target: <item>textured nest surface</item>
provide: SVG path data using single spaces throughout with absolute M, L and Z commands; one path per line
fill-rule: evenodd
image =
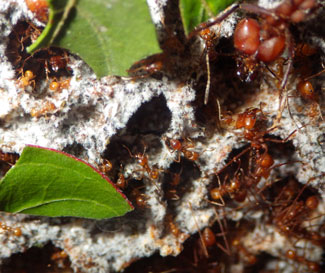
M 52 92 L 44 75 L 37 79 L 36 86 L 21 87 L 19 66 L 12 61 L 15 57 L 8 47 L 13 45 L 13 32 L 19 22 L 30 22 L 37 26 L 42 26 L 26 8 L 24 1 L 13 0 L 0 2 L 0 121 L 0 149 L 4 152 L 19 154 L 27 143 L 65 151 L 85 160 L 96 166 L 105 158 L 112 162 L 113 170 L 107 175 L 115 182 L 120 172 L 128 179 L 128 186 L 124 193 L 136 204 L 139 195 L 146 201 L 124 217 L 98 221 L 84 219 L 35 217 L 24 215 L 2 214 L 3 223 L 12 227 L 22 227 L 22 236 L 16 236 L 5 230 L 0 235 L 1 246 L 0 257 L 5 272 L 10 271 L 10 257 L 16 253 L 23 253 L 35 246 L 41 247 L 50 242 L 65 252 L 75 272 L 113 272 L 123 270 L 136 260 L 152 256 L 131 265 L 130 271 L 177 272 L 248 272 L 275 270 L 282 272 L 311 271 L 313 261 L 321 267 L 325 232 L 324 228 L 325 162 L 325 124 L 322 118 L 325 105 L 322 74 L 312 79 L 318 96 L 314 101 L 303 99 L 295 89 L 302 73 L 299 69 L 307 66 L 308 76 L 321 71 L 325 53 L 324 34 L 324 8 L 319 6 L 305 22 L 290 27 L 296 47 L 304 41 L 317 50 L 313 55 L 296 58 L 285 90 L 280 91 L 278 81 L 270 71 L 287 67 L 286 62 L 255 66 L 259 74 L 253 82 L 243 84 L 236 75 L 236 60 L 241 57 L 232 46 L 232 33 L 238 19 L 245 16 L 245 12 L 234 13 L 219 25 L 211 27 L 220 36 L 213 48 L 218 57 L 210 59 L 210 96 L 207 106 L 203 102 L 207 79 L 205 43 L 196 35 L 189 40 L 185 38 L 175 6 L 171 3 L 166 7 L 164 2 L 148 1 L 164 54 L 160 56 L 164 64 L 162 70 L 126 78 L 110 76 L 98 80 L 87 66 L 77 57 L 69 55 L 69 71 L 62 76 L 70 79 L 70 85 L 59 92 Z M 262 134 L 262 147 L 253 147 L 241 128 L 236 128 L 233 121 L 248 108 L 258 108 L 256 130 Z M 259 156 L 267 150 L 275 162 L 268 175 L 252 185 L 246 180 L 255 174 Z M 134 154 L 146 152 L 150 169 L 158 170 L 160 176 L 155 180 L 130 155 L 125 146 Z M 235 194 L 226 187 L 237 178 L 247 191 L 245 200 L 237 203 Z M 210 247 L 207 240 L 203 245 L 197 232 L 208 226 L 216 236 L 216 243 Z M 285 107 L 277 124 L 270 129 L 279 115 L 279 99 L 281 91 L 288 100 L 289 107 Z M 227 190 L 222 199 L 212 201 L 210 191 L 219 187 Z M 305 203 L 310 196 L 316 196 L 319 202 L 317 208 L 308 210 Z M 172 150 L 170 139 L 182 141 L 182 150 Z M 287 250 L 295 250 L 299 258 L 289 259 L 286 255 Z M 266 8 L 274 7 L 274 1 L 260 1 L 260 5 Z M 155 253 L 165 256 L 171 255 L 179 258 L 162 258 Z M 288 207 L 295 214 L 289 219 Z M 282 223 L 287 219 L 291 221 L 286 225 Z M 191 155 L 199 157 L 191 161 Z M 142 69 L 134 69 L 137 73 Z

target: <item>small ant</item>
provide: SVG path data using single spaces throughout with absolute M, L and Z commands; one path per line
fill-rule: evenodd
M 270 169 L 273 164 L 274 164 L 274 160 L 268 152 L 268 147 L 266 141 L 278 142 L 283 143 L 287 142 L 290 137 L 295 133 L 295 131 L 288 136 L 285 140 L 278 140 L 266 138 L 264 136 L 274 128 L 267 130 L 260 129 L 256 123 L 266 119 L 264 114 L 261 109 L 255 108 L 248 108 L 242 113 L 238 114 L 237 119 L 235 124 L 235 128 L 238 129 L 244 128 L 244 138 L 250 142 L 250 146 L 245 149 L 225 166 L 219 173 L 233 162 L 237 160 L 244 154 L 250 150 L 254 149 L 257 153 L 257 157 L 255 159 L 255 168 L 252 174 L 256 177 L 261 177 L 268 178 Z
M 311 102 L 314 106 L 318 106 L 318 111 L 315 112 L 319 112 L 321 119 L 323 119 L 322 115 L 321 110 L 318 103 L 317 102 L 318 98 L 317 93 L 311 81 L 309 80 L 325 72 L 325 69 L 324 69 L 319 72 L 315 74 L 304 78 L 299 80 L 299 81 L 297 84 L 297 90 L 301 98 L 302 98 L 307 101 Z M 315 115 L 310 115 L 313 116 Z
M 116 186 L 122 190 L 125 190 L 127 188 L 128 184 L 128 179 L 125 178 L 124 174 L 120 172 L 118 175 L 118 178 L 116 182 L 115 183 Z
M 107 175 L 112 171 L 113 167 L 112 163 L 108 160 L 107 159 L 103 159 L 101 163 L 98 167 L 99 171 L 106 175 Z M 124 190 L 127 188 L 128 184 L 128 179 L 125 178 L 124 174 L 120 171 L 118 174 L 118 178 L 115 183 L 115 184 L 119 189 Z M 122 166 L 121 164 L 121 168 L 122 170 Z
M 138 188 L 134 188 L 136 189 L 133 189 L 130 195 L 131 197 L 135 199 L 136 206 L 141 209 L 149 208 L 148 200 L 148 196 L 145 194 L 140 192 Z
M 169 232 L 171 232 L 177 239 L 181 234 L 182 233 L 181 231 L 175 222 L 173 218 L 172 214 L 167 214 L 164 221 L 166 226 L 167 226 Z
M 49 65 L 50 65 L 53 72 L 57 72 L 61 69 L 65 69 L 66 68 L 69 61 L 69 58 L 66 51 L 64 51 L 64 56 L 56 55 L 51 56 L 49 61 Z
M 46 101 L 42 107 L 43 108 L 39 109 L 32 108 L 30 112 L 30 115 L 33 117 L 39 118 L 39 117 L 53 112 L 57 109 L 55 105 L 51 102 L 50 101 Z
M 22 231 L 20 227 L 17 227 L 13 228 L 1 222 L 0 223 L 0 229 L 2 229 L 4 231 L 10 232 L 8 233 L 15 235 L 13 236 L 20 237 L 22 235 Z
M 18 80 L 19 80 L 19 84 L 21 88 L 25 88 L 32 85 L 33 88 L 35 88 L 35 80 L 34 80 L 36 76 L 34 74 L 31 70 L 26 70 L 23 74 Z
M 299 263 L 306 265 L 311 272 L 320 272 L 320 266 L 318 263 L 311 261 L 307 259 L 303 256 L 300 256 L 296 254 L 296 251 L 289 249 L 286 253 L 286 257 L 291 260 L 293 260 Z
M 66 80 L 59 81 L 55 80 L 50 83 L 49 85 L 49 89 L 54 92 L 60 92 L 64 89 L 68 89 L 70 85 L 70 79 L 64 79 Z
M 123 145 L 124 149 L 125 147 L 129 153 L 130 157 L 135 158 L 136 158 L 138 163 L 149 176 L 151 179 L 156 180 L 157 180 L 159 176 L 159 172 L 158 169 L 154 168 L 150 168 L 148 161 L 148 157 L 145 154 L 146 150 L 146 146 L 144 146 L 144 151 L 142 154 L 140 153 L 133 155 L 130 150 L 127 146 Z
M 177 187 L 179 186 L 181 179 L 182 167 L 179 173 L 171 173 L 170 171 L 170 175 L 172 179 L 166 183 L 167 188 L 165 190 L 165 195 L 167 200 L 173 200 L 175 201 L 180 199 L 180 198 L 177 193 Z
M 184 144 L 179 140 L 177 139 L 172 139 L 165 136 L 163 138 L 168 149 L 169 149 L 173 151 L 177 151 L 178 153 L 178 158 L 176 161 L 176 162 L 180 162 L 180 158 L 181 154 L 179 153 L 182 153 L 186 159 L 193 161 L 196 161 L 198 158 L 200 153 L 189 150 L 187 149 L 195 147 L 191 141 L 185 141 Z
M 0 150 L 0 160 L 5 162 L 9 164 L 10 165 L 14 165 L 19 158 L 19 155 L 15 153 L 5 153 Z
M 103 159 L 98 168 L 102 173 L 107 174 L 111 171 L 113 167 L 111 162 L 109 160 L 105 159 Z
M 162 70 L 164 62 L 165 56 L 164 52 L 160 54 L 156 54 L 148 57 L 133 64 L 131 68 L 127 71 L 129 75 L 135 78 L 142 78 L 147 77 L 156 73 Z
M 233 179 L 232 177 L 229 184 L 221 184 L 220 179 L 218 174 L 217 173 L 218 186 L 211 189 L 209 193 L 212 200 L 211 203 L 220 206 L 225 206 L 225 202 L 223 197 L 227 194 L 228 194 L 232 197 L 231 198 L 238 202 L 243 202 L 246 198 L 247 194 L 247 190 L 243 187 L 242 188 L 243 183 L 240 180 L 239 175 L 235 174 Z M 227 180 L 228 176 L 227 177 L 226 175 L 225 180 Z M 220 203 L 219 203 L 215 201 L 219 201 L 220 199 Z M 236 174 L 238 171 L 237 169 Z

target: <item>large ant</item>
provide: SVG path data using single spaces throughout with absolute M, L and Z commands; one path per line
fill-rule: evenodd
M 244 138 L 250 143 L 248 147 L 243 149 L 239 154 L 235 156 L 222 168 L 216 172 L 215 172 L 219 186 L 211 188 L 209 193 L 212 200 L 211 203 L 221 206 L 225 206 L 224 196 L 228 194 L 231 198 L 237 202 L 244 202 L 249 190 L 254 189 L 258 192 L 263 191 L 256 187 L 262 178 L 268 179 L 272 169 L 289 163 L 282 163 L 274 165 L 274 160 L 272 156 L 269 152 L 267 141 L 278 143 L 285 143 L 295 132 L 291 133 L 285 140 L 279 140 L 265 137 L 266 134 L 273 129 L 266 130 L 263 126 L 263 121 L 265 120 L 265 116 L 261 109 L 255 108 L 247 108 L 244 112 L 237 115 L 237 120 L 233 122 L 236 129 L 244 128 Z M 232 175 L 229 175 L 229 171 L 225 171 L 235 162 L 239 165 Z M 249 152 L 247 160 L 242 157 Z M 220 182 L 220 176 L 223 176 L 223 183 Z M 256 194 L 252 196 L 256 199 Z
M 287 67 L 282 79 L 280 87 L 280 103 L 277 121 L 281 118 L 284 107 L 282 91 L 285 89 L 292 66 L 294 53 L 293 39 L 288 27 L 292 23 L 298 23 L 303 21 L 310 10 L 316 7 L 317 3 L 315 0 L 285 0 L 274 9 L 267 9 L 251 4 L 246 3 L 240 4 L 234 4 L 218 16 L 208 23 L 202 23 L 189 35 L 192 36 L 199 34 L 206 40 L 207 58 L 210 55 L 211 47 L 210 43 L 215 39 L 213 35 L 201 35 L 205 33 L 205 29 L 221 22 L 239 8 L 251 13 L 260 15 L 261 19 L 258 21 L 252 18 L 243 18 L 237 25 L 234 32 L 234 46 L 243 56 L 241 62 L 244 62 L 244 69 L 237 73 L 247 72 L 247 76 L 239 75 L 247 79 L 253 78 L 254 70 L 261 63 L 265 65 L 278 60 L 287 47 L 288 53 Z M 208 75 L 208 80 L 205 97 L 205 105 L 207 102 L 210 76 Z M 209 74 L 209 63 L 207 60 L 207 73 Z

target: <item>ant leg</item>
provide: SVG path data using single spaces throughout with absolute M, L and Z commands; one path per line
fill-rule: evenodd
M 252 13 L 257 14 L 261 14 L 271 16 L 277 18 L 277 17 L 272 10 L 266 9 L 256 5 L 247 3 L 243 3 L 239 5 L 239 8 L 249 12 Z
M 207 258 L 209 257 L 207 249 L 201 232 L 199 228 L 198 224 L 193 211 L 191 202 L 188 203 L 188 204 L 191 211 L 194 222 L 199 234 L 199 235 L 203 249 L 204 254 L 206 257 Z
M 231 161 L 229 162 L 216 173 L 217 175 L 219 174 L 229 166 L 233 163 L 236 162 L 237 162 L 238 159 L 244 154 L 248 151 L 252 149 L 252 147 L 250 146 L 248 147 L 238 154 L 237 156 L 233 157 Z
M 216 217 L 217 221 L 219 225 L 221 233 L 220 234 L 223 238 L 225 245 L 225 247 L 218 243 L 217 244 L 218 247 L 228 255 L 230 256 L 231 254 L 230 249 L 227 238 L 226 237 L 227 232 L 226 232 L 224 227 L 222 223 L 219 215 L 217 211 L 215 209 Z M 224 217 L 223 219 L 226 227 L 226 222 Z
M 131 158 L 134 158 L 135 157 L 130 150 L 126 145 L 122 144 L 122 145 L 128 152 Z
M 279 108 L 277 116 L 274 125 L 271 127 L 277 126 L 280 122 L 282 115 L 282 113 L 286 105 L 288 100 L 287 98 L 288 94 L 286 90 L 286 86 L 288 81 L 289 75 L 292 69 L 293 65 L 294 50 L 291 36 L 288 30 L 286 30 L 286 38 L 288 46 L 288 52 L 289 56 L 286 70 L 283 77 L 280 87 L 279 106 Z M 285 90 L 285 100 L 283 100 L 283 93 Z
M 207 80 L 205 92 L 204 103 L 206 105 L 208 101 L 210 88 L 211 77 L 210 70 L 209 56 L 209 52 L 207 50 L 206 57 L 207 74 Z
M 203 30 L 208 28 L 216 24 L 219 24 L 240 7 L 241 6 L 237 3 L 234 3 L 222 12 L 217 15 L 214 20 L 208 23 L 204 23 L 200 25 L 189 34 L 188 39 L 189 40 Z

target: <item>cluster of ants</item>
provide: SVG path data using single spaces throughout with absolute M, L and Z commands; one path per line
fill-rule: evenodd
M 6 51 L 6 55 L 8 59 L 12 64 L 16 73 L 18 87 L 26 92 L 29 92 L 36 97 L 41 97 L 45 93 L 50 97 L 54 94 L 60 92 L 64 89 L 68 89 L 70 85 L 70 80 L 73 72 L 69 66 L 69 55 L 67 51 L 63 49 L 54 47 L 38 50 L 31 55 L 27 51 L 28 46 L 35 42 L 42 32 L 42 28 L 38 27 L 30 21 L 19 21 L 14 27 L 9 36 L 9 42 Z M 35 14 L 36 19 L 45 24 L 48 19 L 48 2 L 45 0 L 26 0 L 25 2 L 29 10 Z M 51 114 L 57 110 L 54 104 L 48 101 L 43 106 L 31 109 L 30 115 L 37 118 Z
M 324 216 L 318 210 L 321 197 L 309 184 L 314 180 L 324 178 L 324 173 L 312 178 L 303 186 L 292 176 L 276 179 L 272 172 L 285 165 L 305 164 L 299 161 L 275 164 L 273 147 L 286 145 L 299 128 L 290 133 L 285 139 L 274 138 L 272 134 L 280 124 L 283 111 L 286 105 L 290 116 L 288 86 L 295 86 L 296 92 L 303 103 L 312 106 L 313 111 L 308 113 L 310 118 L 323 119 L 319 103 L 321 97 L 312 80 L 325 71 L 322 64 L 315 68 L 310 65 L 319 57 L 317 48 L 305 43 L 295 41 L 291 28 L 305 20 L 321 7 L 315 0 L 285 0 L 275 8 L 267 9 L 251 4 L 234 4 L 210 22 L 201 24 L 189 35 L 188 39 L 198 36 L 205 42 L 206 70 L 207 74 L 204 98 L 204 105 L 209 104 L 209 92 L 214 92 L 212 74 L 218 73 L 218 69 L 213 70 L 212 66 L 220 51 L 217 45 L 218 37 L 210 27 L 220 23 L 237 9 L 241 9 L 254 16 L 241 19 L 234 30 L 233 43 L 236 67 L 234 74 L 245 84 L 252 84 L 263 73 L 268 74 L 279 94 L 279 109 L 271 127 L 268 115 L 263 112 L 262 101 L 259 108 L 251 107 L 240 113 L 234 115 L 222 110 L 219 102 L 215 114 L 219 119 L 220 129 L 240 131 L 241 139 L 249 144 L 231 157 L 224 167 L 206 175 L 210 182 L 207 187 L 208 191 L 207 203 L 215 207 L 217 217 L 213 223 L 202 231 L 198 230 L 198 235 L 188 243 L 192 253 L 182 254 L 175 261 L 174 265 L 166 266 L 170 261 L 157 258 L 158 270 L 182 272 L 231 272 L 231 268 L 237 264 L 244 264 L 244 272 L 282 272 L 280 264 L 284 261 L 293 268 L 293 272 L 323 272 L 325 264 L 319 257 L 307 255 L 308 250 L 314 246 L 322 248 L 325 242 L 324 227 Z M 199 169 L 201 153 L 195 150 L 195 142 L 187 137 L 182 139 L 163 136 L 161 140 L 170 152 L 175 154 L 175 162 L 180 166 L 175 173 L 169 170 L 161 170 L 149 164 L 148 156 L 143 153 L 134 155 L 129 151 L 130 157 L 137 160 L 142 170 L 150 180 L 157 181 L 160 173 L 164 173 L 164 177 L 168 177 L 168 181 L 164 181 L 164 197 L 168 204 L 177 204 L 186 190 L 182 177 L 185 172 L 184 161 L 191 161 L 195 167 Z M 240 211 L 246 215 L 259 211 L 263 213 L 262 221 L 287 240 L 289 247 L 273 257 L 266 248 L 262 250 L 248 249 L 246 236 L 257 226 L 257 221 L 252 219 L 235 222 L 225 219 L 229 211 Z M 168 51 L 138 63 L 142 70 L 151 75 L 165 68 L 168 69 Z M 166 229 L 176 237 L 180 236 L 181 232 L 170 213 L 166 215 Z M 141 201 L 150 198 L 143 193 L 138 192 Z M 275 264 L 272 268 L 266 269 L 268 262 Z M 137 67 L 129 72 L 137 72 L 141 69 Z M 139 207 L 145 208 L 149 207 L 141 202 Z M 137 264 L 129 270 L 136 270 Z M 317 224 L 311 224 L 317 218 Z M 139 268 L 144 265 L 139 262 Z M 187 264 L 181 267 L 179 263 Z
M 166 272 L 230 272 L 228 266 L 242 263 L 247 272 L 279 272 L 280 268 L 267 269 L 263 267 L 270 261 L 287 261 L 296 271 L 321 272 L 325 265 L 306 255 L 306 249 L 312 246 L 322 247 L 325 245 L 324 224 L 314 226 L 310 224 L 313 220 L 323 219 L 324 215 L 319 215 L 318 210 L 320 198 L 316 191 L 309 186 L 310 182 L 317 178 L 311 178 L 307 184 L 301 185 L 293 176 L 275 180 L 271 172 L 287 164 L 303 164 L 303 162 L 284 162 L 276 165 L 271 144 L 277 145 L 286 144 L 295 133 L 295 130 L 285 139 L 272 138 L 271 134 L 280 123 L 283 110 L 287 105 L 290 115 L 287 86 L 292 83 L 296 85 L 296 92 L 304 103 L 312 105 L 314 110 L 310 117 L 322 118 L 319 102 L 320 98 L 312 79 L 324 72 L 324 68 L 312 68 L 315 59 L 320 58 L 317 48 L 305 43 L 296 42 L 292 33 L 291 27 L 302 22 L 319 9 L 320 5 L 316 0 L 284 0 L 276 8 L 268 9 L 247 3 L 235 4 L 209 22 L 199 25 L 188 37 L 188 41 L 197 36 L 205 42 L 206 79 L 204 93 L 204 108 L 209 104 L 214 91 L 213 74 L 218 72 L 212 67 L 219 54 L 217 47 L 218 35 L 212 31 L 211 26 L 221 23 L 236 10 L 240 9 L 253 16 L 240 20 L 234 31 L 232 48 L 235 65 L 234 73 L 243 84 L 252 84 L 261 73 L 268 74 L 279 94 L 279 109 L 273 126 L 269 127 L 268 115 L 263 112 L 262 106 L 258 108 L 252 107 L 236 115 L 222 110 L 218 99 L 218 108 L 214 114 L 218 117 L 218 126 L 224 130 L 236 130 L 247 144 L 220 169 L 206 175 L 210 182 L 207 186 L 208 194 L 206 200 L 207 206 L 215 206 L 216 220 L 186 243 L 184 252 Z M 174 157 L 177 171 L 163 170 L 150 163 L 145 147 L 144 152 L 133 153 L 127 145 L 122 145 L 128 156 L 128 160 L 134 160 L 139 167 L 134 173 L 142 174 L 125 176 L 121 162 L 116 169 L 108 158 L 103 158 L 99 170 L 111 178 L 115 183 L 129 198 L 139 210 L 145 210 L 150 207 L 148 203 L 149 196 L 145 193 L 145 184 L 134 186 L 133 180 L 148 180 L 155 184 L 164 176 L 163 199 L 171 206 L 176 206 L 187 190 L 183 176 L 189 167 L 193 166 L 199 170 L 201 153 L 196 150 L 194 141 L 187 137 L 181 138 L 171 138 L 163 135 L 161 141 Z M 6 53 L 17 72 L 17 81 L 20 88 L 34 92 L 40 88 L 42 80 L 47 80 L 49 91 L 58 92 L 69 87 L 71 73 L 68 54 L 63 50 L 56 48 L 41 50 L 30 56 L 25 49 L 40 35 L 40 30 L 31 23 L 19 22 L 9 37 L 9 45 Z M 289 242 L 289 248 L 275 257 L 265 251 L 249 250 L 244 239 L 256 227 L 256 220 L 250 219 L 237 222 L 227 220 L 225 215 L 230 211 L 241 211 L 245 214 L 262 210 L 265 224 L 271 226 Z M 141 69 L 151 76 L 168 66 L 168 47 L 165 52 L 138 64 L 142 67 L 128 70 L 131 75 Z M 25 1 L 38 20 L 45 22 L 47 18 L 47 1 Z M 177 238 L 181 233 L 172 214 L 166 214 L 166 229 Z M 6 170 L 16 162 L 17 155 L 0 152 L 0 159 L 3 164 L 2 170 Z M 51 105 L 45 105 L 43 109 L 31 112 L 32 117 L 40 117 L 54 110 Z M 18 236 L 19 232 L 0 223 L 0 228 L 7 230 Z M 159 271 L 165 266 L 163 260 L 159 260 Z M 183 269 L 178 265 L 179 260 L 184 264 Z M 306 247 L 301 247 L 301 242 L 305 243 Z M 161 191 L 157 183 L 157 191 Z

